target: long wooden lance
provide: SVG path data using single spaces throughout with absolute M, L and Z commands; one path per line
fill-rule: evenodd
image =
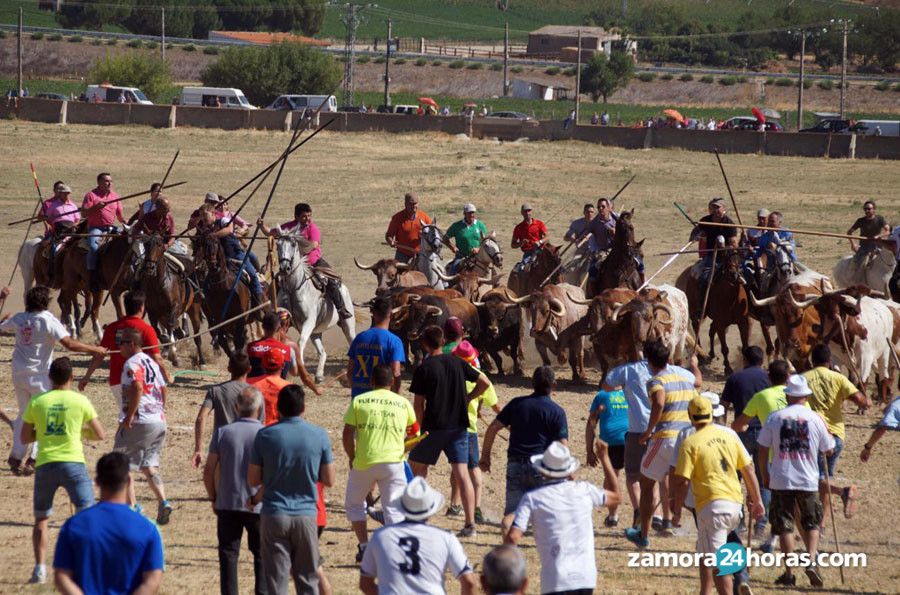
M 732 224 L 698 221 L 695 225 L 706 226 L 751 229 L 767 231 L 782 231 L 796 234 L 845 239 L 861 240 L 872 239 L 880 241 L 888 241 L 882 237 L 870 238 L 859 236 L 819 231 L 785 228 L 776 228 L 765 226 L 761 226 Z
M 35 206 L 32 217 L 22 242 L 17 253 L 17 257 L 9 279 L 6 285 L 10 286 L 15 276 L 18 266 L 18 261 L 22 250 L 29 237 L 36 216 L 43 203 L 43 198 L 42 193 L 33 163 L 31 163 L 30 166 L 31 172 L 38 195 L 38 200 Z M 4 299 L 1 305 L 0 303 L 0 315 L 5 307 L 5 301 Z
M 728 179 L 721 159 L 717 149 L 713 149 L 721 172 L 737 219 L 739 224 L 742 224 L 742 222 L 736 202 L 735 198 Z M 745 235 L 743 228 L 741 231 L 742 240 Z

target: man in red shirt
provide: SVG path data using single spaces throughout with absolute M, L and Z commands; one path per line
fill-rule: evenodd
M 276 312 L 268 312 L 263 316 L 262 325 L 264 334 L 263 338 L 247 345 L 247 354 L 250 360 L 251 369 L 247 377 L 253 378 L 267 374 L 263 364 L 263 359 L 266 353 L 273 350 L 279 351 L 282 355 L 283 366 L 280 372 L 280 377 L 286 380 L 291 372 L 293 355 L 292 351 L 288 345 L 274 337 L 281 330 L 280 317 Z
M 511 245 L 512 249 L 521 248 L 523 255 L 522 261 L 516 266 L 520 268 L 532 259 L 542 244 L 547 235 L 547 226 L 541 221 L 532 217 L 532 208 L 530 204 L 526 203 L 521 206 L 521 213 L 524 220 L 514 227 Z
M 405 208 L 393 215 L 390 222 L 385 235 L 385 241 L 396 249 L 394 259 L 402 263 L 407 263 L 414 258 L 419 251 L 420 243 L 421 226 L 433 224 L 431 218 L 424 212 L 418 209 L 419 200 L 415 193 L 410 192 L 405 194 Z
M 111 352 L 109 358 L 109 376 L 108 383 L 117 401 L 121 406 L 121 378 L 125 360 L 119 352 L 119 342 L 125 330 L 129 328 L 136 329 L 141 335 L 142 339 L 143 351 L 157 363 L 167 384 L 171 384 L 173 379 L 166 368 L 158 346 L 160 342 L 156 333 L 152 327 L 143 320 L 146 297 L 142 290 L 133 290 L 125 294 L 123 301 L 126 316 L 106 326 L 100 344 Z M 92 359 L 83 377 L 78 384 L 79 391 L 84 391 L 92 375 L 104 358 L 96 354 Z
M 82 208 L 87 221 L 89 237 L 89 247 L 87 255 L 87 267 L 90 272 L 90 283 L 92 291 L 99 291 L 99 279 L 96 272 L 97 264 L 97 254 L 100 244 L 100 236 L 115 229 L 114 224 L 116 220 L 125 224 L 120 202 L 114 202 L 119 200 L 119 195 L 112 190 L 111 174 L 103 172 L 97 176 L 98 186 L 86 194 L 83 201 Z
M 265 425 L 269 426 L 279 421 L 280 417 L 277 408 L 277 401 L 280 390 L 291 383 L 281 378 L 280 374 L 284 366 L 285 361 L 283 352 L 278 349 L 271 349 L 263 353 L 262 360 L 262 366 L 264 370 L 264 375 L 247 378 L 247 382 L 260 390 L 264 397 Z

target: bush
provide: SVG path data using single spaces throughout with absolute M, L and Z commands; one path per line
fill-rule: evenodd
M 576 67 L 570 67 L 563 70 L 563 74 L 566 76 L 575 76 L 577 71 Z
M 357 56 L 356 63 L 359 64 L 366 64 L 370 62 L 371 61 L 371 57 L 367 54 L 363 54 L 358 57 Z
M 642 72 L 637 75 L 638 79 L 643 82 L 650 82 L 656 79 L 656 74 L 652 72 Z
M 383 56 L 377 56 L 373 61 L 373 63 L 378 64 L 383 64 L 386 62 L 386 58 Z
M 108 39 L 105 41 L 105 45 L 110 46 L 117 46 L 118 44 L 118 40 L 113 38 L 112 39 Z
M 549 75 L 557 75 L 561 72 L 561 68 L 556 66 L 553 66 L 546 68 L 544 72 Z
M 4 30 L 0 30 L 0 39 L 5 39 L 6 37 L 6 33 Z
M 812 80 L 808 79 L 809 78 L 804 78 L 803 83 L 803 89 L 809 89 L 811 88 L 813 83 Z M 794 84 L 794 86 L 799 87 L 800 83 L 799 78 Z
M 431 66 L 435 67 L 439 67 L 443 65 L 443 62 L 439 60 L 433 60 L 435 61 L 431 62 Z
M 465 65 L 464 61 L 460 60 L 457 60 L 450 62 L 448 66 L 452 69 L 462 69 Z
M 768 86 L 769 85 L 774 85 L 776 81 L 776 79 L 770 77 L 765 80 L 764 84 Z
M 89 83 L 96 84 L 107 82 L 116 85 L 138 87 L 148 96 L 152 98 L 159 97 L 171 85 L 171 77 L 167 65 L 156 56 L 147 55 L 140 53 L 128 53 L 108 57 L 95 61 L 88 74 Z
M 94 46 L 99 46 L 103 44 L 103 42 L 102 40 L 98 38 L 95 38 L 91 40 L 91 45 Z
M 408 61 L 404 58 L 397 58 L 394 60 L 394 64 L 397 65 L 402 65 L 406 63 Z
M 73 43 L 80 43 L 84 40 L 83 39 L 80 35 L 73 35 L 68 38 L 68 42 Z
M 900 83 L 897 83 L 894 87 L 894 91 L 896 92 L 900 92 Z
M 63 37 L 60 33 L 56 33 L 49 35 L 47 38 L 48 41 L 60 41 L 64 38 Z
M 510 69 L 511 72 L 517 74 L 522 73 L 525 69 L 521 66 L 512 66 Z
M 484 64 L 479 62 L 475 62 L 468 64 L 466 68 L 470 70 L 481 70 L 484 68 Z
M 889 81 L 884 80 L 879 82 L 873 87 L 877 90 L 880 91 L 885 91 L 889 89 L 890 85 Z
M 262 47 L 230 47 L 221 52 L 219 58 L 202 72 L 200 78 L 205 86 L 241 88 L 253 104 L 265 106 L 281 94 L 330 94 L 338 85 L 342 77 L 342 72 L 337 62 L 330 56 L 322 52 L 297 43 L 283 43 Z
M 736 82 L 739 83 L 744 83 L 748 82 L 748 77 L 741 75 L 736 77 Z
M 820 80 L 816 83 L 819 88 L 823 90 L 829 91 L 833 89 L 834 85 L 833 81 L 827 79 L 823 79 L 825 80 Z
M 186 44 L 181 47 L 182 50 L 186 52 L 195 52 L 197 47 L 193 44 Z
M 492 63 L 489 68 L 492 71 L 502 71 L 503 69 L 503 64 L 499 63 Z
M 731 86 L 735 85 L 737 81 L 736 77 L 732 76 L 725 76 L 718 79 L 719 84 L 723 86 Z
M 705 75 L 698 80 L 703 83 L 710 84 L 714 82 L 715 78 L 711 75 Z
M 418 67 L 423 67 L 427 65 L 429 61 L 425 58 L 419 58 L 413 63 Z
M 685 82 L 689 82 L 694 80 L 693 74 L 689 73 L 683 73 L 679 78 L 680 81 Z
M 33 32 L 30 36 L 32 40 L 39 40 L 43 39 L 44 35 L 43 32 Z
M 143 43 L 142 40 L 138 39 L 133 39 L 128 41 L 126 45 L 131 48 L 135 48 L 135 49 L 143 47 Z
M 674 76 L 670 73 L 665 73 L 660 76 L 661 80 L 665 81 L 669 81 L 673 80 Z
M 786 87 L 793 86 L 794 84 L 793 80 L 789 78 L 779 78 L 775 80 L 775 86 L 780 87 Z
M 219 48 L 216 46 L 205 46 L 203 49 L 203 53 L 207 55 L 218 55 L 219 53 Z
M 157 42 L 153 41 L 147 41 L 145 45 L 146 49 L 154 50 L 158 48 L 159 44 Z

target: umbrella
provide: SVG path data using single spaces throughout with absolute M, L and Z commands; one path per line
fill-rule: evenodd
M 668 109 L 663 111 L 664 115 L 678 122 L 683 123 L 684 119 L 682 115 L 676 110 L 672 109 Z
M 765 123 L 766 121 L 766 116 L 757 108 L 755 107 L 751 109 L 751 112 L 755 118 L 756 118 L 759 123 Z
M 428 97 L 420 97 L 417 101 L 421 104 L 429 105 L 437 107 L 436 103 L 432 98 Z
M 473 107 L 471 108 L 477 107 L 477 104 L 473 102 L 468 102 L 463 105 L 465 107 Z
M 768 119 L 772 119 L 777 120 L 782 118 L 782 115 L 777 110 L 770 108 L 764 108 L 760 110 L 764 116 Z

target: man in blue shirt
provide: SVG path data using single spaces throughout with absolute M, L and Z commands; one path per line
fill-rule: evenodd
M 163 545 L 159 532 L 152 522 L 130 508 L 127 503 L 129 489 L 132 481 L 129 471 L 129 459 L 124 453 L 112 452 L 101 457 L 97 464 L 95 481 L 100 490 L 100 502 L 70 518 L 61 528 L 54 555 L 55 583 L 58 590 L 65 593 L 79 592 L 90 593 L 157 593 L 161 584 L 164 567 Z
M 278 394 L 277 405 L 280 421 L 259 431 L 254 441 L 247 477 L 250 490 L 257 490 L 247 503 L 249 509 L 262 502 L 260 525 L 261 554 L 268 593 L 287 593 L 289 577 L 293 579 L 299 593 L 318 592 L 320 582 L 317 573 L 320 563 L 316 519 L 317 481 L 327 488 L 334 484 L 335 474 L 331 445 L 326 430 L 302 420 L 301 416 L 305 408 L 305 394 L 300 386 L 292 384 L 284 387 Z
M 391 367 L 393 374 L 393 381 L 390 388 L 392 392 L 399 393 L 400 386 L 401 364 L 405 362 L 405 351 L 402 341 L 389 330 L 391 303 L 389 298 L 379 297 L 374 299 L 371 307 L 372 327 L 356 336 L 350 346 L 348 353 L 347 377 L 351 384 L 351 398 L 371 390 L 370 380 L 373 369 L 379 365 L 386 365 Z
M 482 453 L 479 466 L 486 474 L 491 472 L 491 451 L 496 434 L 503 428 L 509 427 L 510 431 L 506 473 L 506 500 L 502 522 L 503 535 L 509 531 L 521 497 L 527 492 L 543 484 L 531 465 L 530 456 L 541 454 L 555 441 L 568 445 L 568 433 L 567 418 L 564 409 L 552 400 L 552 394 L 555 387 L 555 374 L 550 366 L 540 366 L 534 372 L 532 381 L 534 391 L 531 395 L 515 398 L 506 405 L 488 427 L 485 433 Z
M 601 390 L 596 395 L 590 407 L 589 417 L 586 423 L 585 436 L 587 451 L 587 464 L 592 467 L 596 467 L 600 465 L 599 446 L 597 439 L 599 426 L 599 439 L 608 445 L 608 454 L 611 465 L 618 479 L 618 472 L 624 468 L 624 460 L 625 438 L 628 426 L 628 403 L 622 390 L 609 391 Z M 617 504 L 609 506 L 609 513 L 604 522 L 605 527 L 614 527 L 618 525 Z M 639 503 L 636 499 L 631 505 L 637 510 Z
M 779 246 L 785 250 L 791 262 L 797 262 L 795 241 L 792 232 L 778 229 L 778 231 L 769 230 L 762 233 L 757 240 L 757 249 L 754 257 L 758 258 L 768 250 L 770 253 L 778 254 Z M 778 228 L 782 227 L 783 215 L 778 211 L 774 211 L 769 215 L 767 227 Z M 770 255 L 769 260 L 773 260 Z

